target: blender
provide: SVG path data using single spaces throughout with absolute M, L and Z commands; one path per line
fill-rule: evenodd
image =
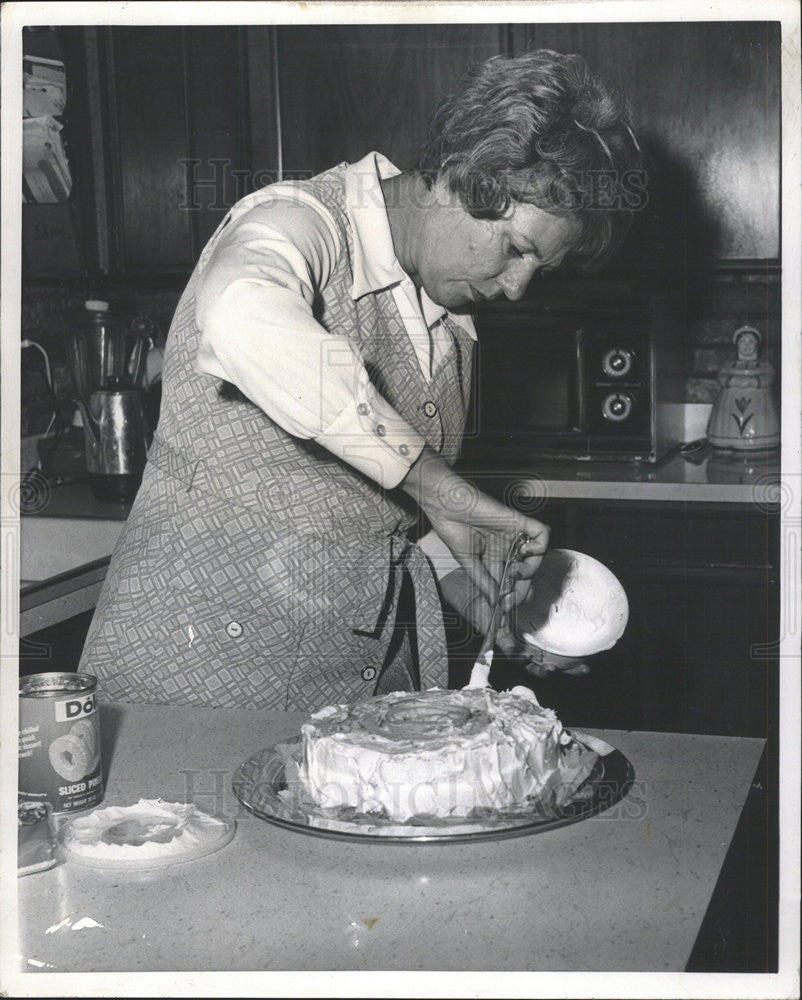
M 103 501 L 122 502 L 133 499 L 140 484 L 151 436 L 145 418 L 143 381 L 150 338 L 132 329 L 126 317 L 109 311 L 108 303 L 98 300 L 88 300 L 83 309 L 72 313 L 67 324 L 66 343 L 68 361 L 75 397 L 83 422 L 87 472 L 94 495 Z

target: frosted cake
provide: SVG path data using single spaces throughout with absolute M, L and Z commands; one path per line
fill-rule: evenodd
M 329 706 L 315 713 L 302 728 L 302 753 L 298 775 L 306 796 L 321 809 L 349 810 L 402 823 L 421 817 L 446 819 L 513 810 L 541 800 L 553 805 L 567 801 L 589 774 L 597 756 L 563 728 L 554 712 L 519 694 L 482 688 L 467 688 L 457 691 L 434 689 L 423 692 L 397 692 L 347 705 Z

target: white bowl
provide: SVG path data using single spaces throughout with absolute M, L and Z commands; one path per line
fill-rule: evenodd
M 605 565 L 587 554 L 565 549 L 551 549 L 545 555 L 532 580 L 527 596 L 514 611 L 514 627 L 517 635 L 524 642 L 545 651 L 567 657 L 589 656 L 612 647 L 622 635 L 628 622 L 629 610 L 627 597 L 619 580 Z

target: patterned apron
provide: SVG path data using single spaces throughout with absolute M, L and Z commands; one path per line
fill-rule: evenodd
M 349 701 L 381 691 L 447 685 L 447 661 L 440 600 L 428 559 L 406 536 L 418 517 L 414 505 L 399 489 L 387 491 L 313 442 L 292 437 L 232 386 L 193 370 L 200 337 L 195 320 L 195 288 L 217 234 L 204 252 L 178 306 L 166 344 L 161 415 L 141 487 L 114 552 L 79 667 L 96 676 L 106 699 L 229 707 L 312 710 L 334 701 Z M 315 306 L 316 319 L 334 335 L 351 339 L 376 387 L 432 447 L 452 463 L 458 454 L 467 409 L 473 343 L 466 331 L 450 318 L 444 319 L 453 344 L 430 381 L 425 380 L 389 289 L 353 300 L 352 236 L 344 206 L 344 164 L 302 184 L 330 211 L 340 231 L 342 249 L 331 277 Z

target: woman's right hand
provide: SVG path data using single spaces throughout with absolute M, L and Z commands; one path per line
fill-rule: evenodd
M 516 567 L 516 597 L 524 593 L 547 548 L 549 529 L 544 524 L 508 507 L 485 494 L 454 472 L 441 456 L 426 446 L 403 482 L 401 487 L 418 503 L 436 532 L 490 606 L 495 603 L 500 579 L 509 549 L 517 534 L 524 531 L 531 539 L 521 547 L 521 558 Z

